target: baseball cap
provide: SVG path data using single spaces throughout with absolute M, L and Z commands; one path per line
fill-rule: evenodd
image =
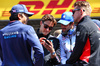
M 13 6 L 10 12 L 11 14 L 16 13 L 24 13 L 28 15 L 29 17 L 33 15 L 35 13 L 28 12 L 28 11 L 25 5 L 21 4 L 16 4 L 18 5 Z
M 71 22 L 74 22 L 73 16 L 71 15 L 73 15 L 72 12 L 64 12 L 61 17 L 61 19 L 57 22 L 63 24 L 63 25 L 67 25 Z

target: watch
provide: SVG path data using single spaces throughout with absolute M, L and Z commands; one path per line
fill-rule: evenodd
M 51 54 L 51 55 L 55 55 L 55 52 L 54 52 L 52 53 Z

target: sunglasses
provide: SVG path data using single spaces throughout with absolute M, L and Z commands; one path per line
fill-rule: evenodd
M 80 9 L 75 9 L 73 10 L 72 11 L 73 15 L 75 12 L 76 11 L 82 10 Z
M 53 27 L 50 27 L 46 24 L 44 24 L 44 28 L 47 29 L 48 27 L 50 31 L 51 29 L 52 31 Z
M 75 12 L 76 11 L 82 10 L 80 9 L 75 9 L 73 10 L 72 11 L 73 15 Z M 84 9 L 83 11 L 85 11 Z

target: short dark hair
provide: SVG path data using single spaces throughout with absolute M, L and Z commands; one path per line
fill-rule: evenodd
M 16 20 L 20 19 L 18 17 L 18 13 L 14 13 L 12 14 L 11 14 L 10 18 L 9 16 L 10 21 Z
M 9 17 L 10 21 L 17 20 L 19 20 L 18 15 L 19 14 L 21 14 L 22 16 L 23 12 L 17 13 L 12 13 L 12 11 L 9 11 L 10 14 L 11 12 L 11 16 Z
M 42 22 L 47 21 L 52 21 L 54 23 L 54 27 L 57 23 L 57 22 L 55 18 L 51 15 L 49 14 L 47 14 L 42 17 Z

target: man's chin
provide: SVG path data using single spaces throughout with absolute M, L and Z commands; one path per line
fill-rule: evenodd
M 45 36 L 49 33 L 43 33 L 44 37 Z

